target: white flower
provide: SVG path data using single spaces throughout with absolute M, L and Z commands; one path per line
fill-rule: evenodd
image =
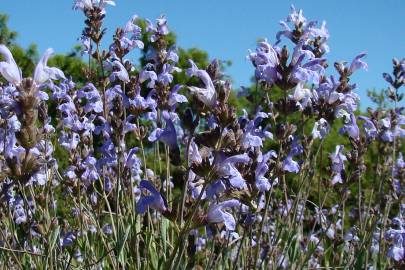
M 42 84 L 50 79 L 54 80 L 63 78 L 65 79 L 63 72 L 59 69 L 55 67 L 48 67 L 47 62 L 49 58 L 53 53 L 53 49 L 49 48 L 45 52 L 41 59 L 38 63 L 35 69 L 33 78 L 36 85 L 38 86 Z M 22 80 L 22 75 L 21 71 L 17 65 L 9 49 L 4 45 L 0 45 L 0 54 L 2 54 L 6 61 L 4 62 L 0 62 L 0 72 L 7 81 L 17 86 Z
M 318 138 L 322 139 L 323 138 L 328 134 L 330 130 L 330 126 L 327 121 L 323 118 L 321 118 L 321 119 L 315 122 L 312 132 L 312 135 L 314 139 Z
M 86 9 L 92 10 L 94 6 L 99 6 L 97 7 L 103 8 L 107 4 L 114 6 L 115 6 L 115 2 L 111 0 L 75 0 L 74 4 L 73 5 L 73 9 L 75 10 L 79 9 L 84 11 Z
M 311 90 L 307 88 L 304 88 L 304 84 L 301 82 L 299 83 L 298 83 L 296 87 L 292 98 L 293 98 L 294 101 L 296 101 L 298 106 L 299 106 L 300 110 L 302 110 L 306 107 L 310 101 L 310 99 L 312 96 Z
M 207 106 L 212 108 L 216 103 L 216 99 L 217 97 L 214 85 L 208 73 L 204 70 L 200 70 L 191 59 L 189 62 L 191 64 L 191 68 L 189 68 L 186 73 L 189 77 L 194 76 L 200 78 L 203 83 L 205 87 L 206 88 L 201 88 L 193 86 L 188 87 L 191 92 L 197 96 L 197 98 Z
M 56 80 L 61 78 L 65 79 L 63 72 L 59 69 L 55 67 L 49 67 L 47 66 L 47 62 L 49 58 L 53 53 L 53 49 L 49 48 L 45 51 L 45 52 L 41 59 L 38 63 L 35 69 L 34 74 L 34 80 L 37 85 L 39 85 L 49 80 L 49 79 Z
M 21 82 L 22 78 L 21 70 L 20 70 L 15 61 L 9 49 L 4 45 L 0 45 L 0 54 L 5 58 L 5 62 L 0 62 L 0 72 L 5 79 L 9 82 L 15 85 L 17 85 Z

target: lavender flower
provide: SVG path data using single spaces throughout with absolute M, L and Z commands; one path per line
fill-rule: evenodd
M 246 59 L 251 61 L 255 68 L 256 68 L 255 73 L 256 78 L 260 81 L 264 81 L 270 84 L 274 84 L 277 80 L 281 78 L 277 68 L 279 64 L 279 60 L 278 55 L 275 49 L 265 40 L 261 42 L 260 41 L 255 53 L 250 52 Z
M 295 89 L 294 93 L 290 98 L 294 100 L 296 103 L 296 104 L 301 111 L 305 109 L 307 106 L 311 104 L 311 100 L 312 94 L 310 89 L 304 88 L 304 84 L 301 82 L 299 83 L 298 83 Z
M 109 69 L 114 69 L 114 67 L 116 71 L 113 71 L 111 74 L 110 79 L 111 81 L 115 81 L 115 78 L 117 78 L 122 81 L 125 82 L 129 82 L 129 77 L 128 73 L 126 69 L 120 61 L 116 60 L 114 60 L 111 64 L 107 64 L 109 67 Z
M 330 154 L 329 157 L 332 163 L 331 165 L 332 171 L 334 175 L 331 182 L 333 186 L 337 183 L 343 183 L 342 175 L 341 175 L 344 170 L 344 161 L 348 160 L 347 159 L 346 156 L 341 153 L 343 149 L 343 146 L 339 145 L 335 147 L 337 148 L 336 149 L 335 153 Z
M 141 40 L 142 36 L 142 30 L 140 26 L 136 24 L 138 17 L 137 15 L 133 15 L 131 19 L 128 21 L 124 27 L 122 32 L 116 38 L 118 39 L 120 47 L 125 50 L 125 53 L 129 53 L 131 51 L 136 48 L 142 49 L 144 48 L 144 44 Z M 117 44 L 113 43 L 110 47 L 110 52 L 114 52 L 117 48 Z
M 82 169 L 84 170 L 83 175 L 82 173 L 81 178 L 84 182 L 86 186 L 90 186 L 93 182 L 99 179 L 99 175 L 97 170 L 96 168 L 96 164 L 97 160 L 93 157 L 92 156 L 88 156 L 84 161 L 82 165 Z
M 217 169 L 217 172 L 219 176 L 228 178 L 231 185 L 236 188 L 242 188 L 246 186 L 245 180 L 235 166 L 236 163 L 248 163 L 250 160 L 249 156 L 245 153 L 246 154 L 235 155 L 230 157 L 226 157 L 223 153 L 219 153 L 216 158 L 215 165 Z
M 176 104 L 179 103 L 183 103 L 188 102 L 186 96 L 179 94 L 178 95 L 178 91 L 184 86 L 180 85 L 175 85 L 170 92 L 168 101 L 168 105 L 174 109 Z
M 87 113 L 92 112 L 99 113 L 103 111 L 103 104 L 99 92 L 91 82 L 77 92 L 77 97 L 80 99 L 84 99 L 86 100 L 86 104 L 84 107 L 84 111 Z
M 167 21 L 165 17 L 163 16 L 161 16 L 161 17 L 157 19 L 156 27 L 154 27 L 152 23 L 148 20 L 146 20 L 147 24 L 146 32 L 150 32 L 154 33 L 150 36 L 150 40 L 151 42 L 155 42 L 158 40 L 159 36 L 165 36 L 169 34 L 169 30 L 167 25 Z
M 317 58 L 314 59 L 313 53 L 307 50 L 303 49 L 303 42 L 296 45 L 293 53 L 291 63 L 292 69 L 290 77 L 290 81 L 297 83 L 301 82 L 319 84 L 320 78 L 324 73 L 324 68 L 322 65 L 325 59 Z M 309 57 L 309 61 L 303 63 L 305 57 Z
M 271 132 L 267 131 L 268 125 L 264 130 L 259 126 L 263 119 L 268 118 L 268 114 L 267 114 L 263 112 L 258 112 L 253 120 L 250 120 L 244 129 L 244 134 L 243 136 L 242 143 L 245 149 L 248 149 L 252 147 L 262 147 L 263 145 L 263 141 L 267 138 L 271 139 L 273 138 L 273 134 Z M 242 118 L 238 121 L 241 122 L 241 120 L 249 120 L 246 118 Z
M 26 211 L 24 207 L 24 203 L 22 199 L 23 198 L 16 198 L 15 202 L 14 203 L 13 216 L 16 224 L 21 224 L 27 222 L 27 215 Z
M 298 173 L 300 169 L 300 166 L 297 161 L 294 161 L 293 158 L 294 157 L 301 154 L 303 150 L 302 146 L 298 144 L 297 139 L 296 137 L 290 136 L 291 145 L 291 149 L 289 153 L 283 162 L 283 170 L 286 171 L 294 173 Z
M 368 67 L 367 63 L 366 63 L 360 59 L 367 55 L 365 54 L 367 53 L 363 52 L 361 53 L 355 57 L 355 58 L 352 62 L 349 68 L 349 74 L 353 74 L 356 70 L 361 69 L 363 69 L 367 71 Z
M 350 115 L 350 118 L 346 124 L 340 129 L 340 133 L 345 134 L 343 133 L 347 133 L 351 139 L 355 140 L 359 140 L 359 129 L 356 122 L 356 118 L 354 114 L 352 112 Z
M 214 85 L 210 77 L 206 71 L 204 70 L 198 69 L 198 68 L 192 60 L 188 60 L 191 66 L 191 68 L 187 69 L 186 74 L 190 77 L 195 76 L 201 79 L 205 87 L 206 88 L 201 88 L 193 86 L 188 87 L 191 92 L 196 95 L 198 99 L 204 103 L 207 107 L 211 108 L 215 106 L 217 97 Z
M 224 224 L 227 230 L 235 230 L 236 224 L 235 217 L 234 219 L 233 215 L 225 211 L 224 208 L 229 208 L 238 207 L 242 206 L 240 202 L 236 200 L 227 200 L 229 201 L 225 201 L 215 204 L 213 204 L 209 207 L 207 215 L 207 221 L 210 223 L 220 223 L 224 222 Z
M 405 206 L 401 200 L 403 192 L 404 163 L 401 151 L 405 120 L 399 90 L 404 81 L 405 60 L 393 60 L 394 70 L 392 75 L 382 75 L 392 89 L 386 92 L 395 104 L 393 109 L 370 111 L 368 117 L 359 114 L 359 95 L 353 91 L 356 87 L 350 76 L 359 69 L 368 69 L 362 52 L 350 63 L 334 63 L 339 77 L 326 75 L 329 32 L 324 21 L 321 25 L 304 17 L 302 10 L 292 8 L 273 44 L 263 39 L 247 57 L 254 67 L 257 86 L 243 89 L 246 100 L 259 101 L 244 107 L 234 106 L 230 82 L 225 81 L 218 61 L 213 61 L 204 71 L 191 60 L 185 74 L 198 83 L 194 86 L 172 85 L 175 80 L 185 79 L 174 75 L 184 63 L 172 42 L 165 17 L 160 17 L 155 24 L 146 19 L 146 25 L 135 15 L 121 28 L 117 28 L 107 49 L 102 48 L 106 34 L 103 25 L 107 5 L 116 5 L 112 0 L 74 0 L 74 9 L 82 10 L 87 20 L 81 39 L 84 52 L 89 54 L 89 67 L 83 75 L 89 81 L 80 81 L 79 87 L 59 69 L 47 65 L 53 49 L 45 51 L 31 78 L 24 78 L 9 49 L 0 44 L 0 73 L 8 83 L 0 86 L 0 215 L 4 220 L 1 225 L 0 246 L 16 251 L 17 257 L 0 256 L 0 261 L 6 269 L 21 264 L 19 253 L 23 252 L 34 268 L 38 266 L 29 256 L 41 257 L 56 243 L 50 262 L 58 269 L 68 257 L 76 267 L 85 260 L 97 268 L 110 268 L 116 255 L 118 266 L 124 257 L 141 265 L 155 253 L 167 258 L 165 252 L 172 251 L 178 265 L 218 267 L 215 255 L 209 266 L 199 259 L 212 246 L 224 261 L 241 268 L 244 262 L 240 258 L 252 250 L 249 266 L 260 268 L 289 268 L 307 256 L 302 268 L 321 268 L 339 262 L 343 265 L 359 265 L 358 255 L 360 251 L 369 257 L 368 269 L 377 263 L 390 268 L 401 268 L 405 259 Z M 340 117 L 344 122 L 341 131 L 351 140 L 348 146 L 338 145 L 324 167 L 313 166 L 319 158 L 316 139 L 324 140 Z M 317 174 L 321 170 L 328 175 L 333 186 L 325 203 L 320 207 L 313 202 L 311 186 L 300 181 Z M 363 168 L 374 168 L 379 172 L 373 178 L 380 188 L 375 201 L 361 198 L 373 188 L 363 184 L 359 195 L 354 179 L 368 180 Z M 115 232 L 129 239 L 121 243 L 117 255 L 108 251 Z M 145 47 L 142 40 L 149 40 L 139 63 L 130 62 L 132 49 Z M 127 230 L 132 211 L 144 215 L 150 208 L 151 214 L 137 218 L 133 233 Z M 185 87 L 199 102 L 183 111 L 188 98 L 182 91 Z M 136 250 L 150 243 L 147 252 L 138 252 L 137 258 L 128 258 L 131 243 Z M 325 253 L 341 243 L 341 250 L 330 260 L 324 260 Z M 281 176 L 287 176 L 285 187 L 281 191 L 277 186 Z M 346 177 L 345 164 L 350 159 L 351 177 Z M 357 228 L 359 220 L 373 219 L 372 227 L 366 222 Z M 278 47 L 284 36 L 293 43 Z M 314 123 L 310 137 L 307 133 L 308 123 Z M 105 238 L 102 245 L 94 246 L 101 236 Z M 155 160 L 163 156 L 167 167 Z M 285 239 L 286 232 L 293 241 L 292 246 Z M 149 228 L 161 233 L 151 237 Z M 376 149 L 382 157 L 374 159 Z M 366 238 L 365 230 L 374 227 Z M 160 142 L 165 145 L 164 149 L 156 147 Z M 172 248 L 175 241 L 180 249 Z M 386 251 L 386 256 L 375 256 Z M 187 233 L 179 236 L 175 232 Z M 132 241 L 135 235 L 139 241 Z
M 293 157 L 290 153 L 283 162 L 283 170 L 286 171 L 294 173 L 298 173 L 300 169 L 298 162 L 297 162 L 292 159 Z
M 268 178 L 265 177 L 265 176 L 269 169 L 268 162 L 271 158 L 277 158 L 277 154 L 275 151 L 271 150 L 265 154 L 264 155 L 260 153 L 260 154 L 257 160 L 258 164 L 255 171 L 255 184 L 258 190 L 261 192 L 269 191 L 271 187 L 271 184 Z
M 148 88 L 152 88 L 155 86 L 155 82 L 157 79 L 157 75 L 155 72 L 155 71 L 149 69 L 153 68 L 153 65 L 149 64 L 145 67 L 147 69 L 142 70 L 139 77 L 140 82 L 142 83 L 148 80 L 149 80 L 149 83 L 147 85 Z
M 388 249 L 387 254 L 388 257 L 391 258 L 396 261 L 401 261 L 405 259 L 405 227 L 403 224 L 400 229 L 392 229 L 388 230 L 385 237 L 388 239 L 392 240 L 393 242 Z
M 102 228 L 103 233 L 107 235 L 111 235 L 113 233 L 112 226 L 109 224 L 105 224 Z
M 163 212 L 167 211 L 168 207 L 167 203 L 165 199 L 156 189 L 149 181 L 143 180 L 139 183 L 139 188 L 149 191 L 150 195 L 144 196 L 146 195 L 142 195 L 140 199 L 138 201 L 136 207 L 137 212 L 141 214 L 144 214 L 147 210 L 148 206 L 149 207 L 158 211 Z
M 315 122 L 312 132 L 312 135 L 314 139 L 318 138 L 321 139 L 325 138 L 325 137 L 330 131 L 330 126 L 328 122 L 323 118 L 322 118 Z
M 177 140 L 176 130 L 174 124 L 172 120 L 169 112 L 163 110 L 162 115 L 162 116 L 166 123 L 166 127 L 164 129 L 158 128 L 155 129 L 148 137 L 149 141 L 154 142 L 159 140 L 169 146 L 169 148 L 173 150 L 178 149 Z
M 76 240 L 76 236 L 75 233 L 71 232 L 67 232 L 62 238 L 60 242 L 61 242 L 61 246 L 64 247 L 68 247 L 73 245 L 75 240 Z
M 376 138 L 378 133 L 377 129 L 375 125 L 370 119 L 370 118 L 363 116 L 359 116 L 358 119 L 364 121 L 363 125 L 364 131 L 365 129 L 366 137 L 369 139 L 374 139 Z
M 159 82 L 166 86 L 168 86 L 173 80 L 173 75 L 170 73 L 176 72 L 180 72 L 181 70 L 181 69 L 171 64 L 165 63 L 162 68 L 162 72 L 158 75 L 157 80 Z
M 83 11 L 90 10 L 91 10 L 96 7 L 103 9 L 104 9 L 105 5 L 110 5 L 115 6 L 115 2 L 111 0 L 75 0 L 73 7 L 74 11 L 75 10 L 79 9 Z

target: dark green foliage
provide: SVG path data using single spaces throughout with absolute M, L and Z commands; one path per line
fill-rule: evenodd
M 13 44 L 14 43 L 17 36 L 17 32 L 13 31 L 10 30 L 7 26 L 8 19 L 9 19 L 7 15 L 3 14 L 0 14 L 0 44 L 5 44 L 3 45 L 9 46 Z

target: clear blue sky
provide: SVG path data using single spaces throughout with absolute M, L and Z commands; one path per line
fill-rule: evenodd
M 232 61 L 232 66 L 227 70 L 234 81 L 234 86 L 248 85 L 253 72 L 251 65 L 245 58 L 248 49 L 254 49 L 257 39 L 267 37 L 273 44 L 276 32 L 280 29 L 278 22 L 286 17 L 292 4 L 304 10 L 304 14 L 308 19 L 321 21 L 326 20 L 330 35 L 329 43 L 331 51 L 327 56 L 330 60 L 330 73 L 334 61 L 346 60 L 350 61 L 358 52 L 368 51 L 366 60 L 369 66 L 369 72 L 361 71 L 354 75 L 352 81 L 358 83 L 357 91 L 362 98 L 362 109 L 371 104 L 366 95 L 366 89 L 375 88 L 380 89 L 387 86 L 381 77 L 381 72 L 391 72 L 391 57 L 405 58 L 405 0 L 399 0 L 334 0 L 328 1 L 314 0 L 310 1 L 238 0 L 116 0 L 117 6 L 107 8 L 106 26 L 110 36 L 116 26 L 122 26 L 134 14 L 153 20 L 163 13 L 167 16 L 170 29 L 177 34 L 179 46 L 186 48 L 197 47 L 208 51 L 210 58 L 217 58 Z M 1 0 L 0 11 L 10 16 L 9 26 L 19 33 L 18 42 L 25 47 L 33 42 L 37 44 L 41 52 L 50 46 L 57 52 L 67 52 L 75 45 L 83 27 L 83 16 L 80 12 L 71 10 L 72 0 Z

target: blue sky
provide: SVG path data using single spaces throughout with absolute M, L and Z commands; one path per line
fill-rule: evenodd
M 227 73 L 234 79 L 234 86 L 248 85 L 253 72 L 252 66 L 245 58 L 248 49 L 254 49 L 258 39 L 267 37 L 272 44 L 275 40 L 275 35 L 280 28 L 278 22 L 286 17 L 292 4 L 304 10 L 304 15 L 311 20 L 326 21 L 330 34 L 329 44 L 331 51 L 327 56 L 330 62 L 329 74 L 332 72 L 333 62 L 344 60 L 351 61 L 359 52 L 366 51 L 368 55 L 366 61 L 369 66 L 368 72 L 359 71 L 351 79 L 358 84 L 357 92 L 361 96 L 363 109 L 371 104 L 366 95 L 366 90 L 372 88 L 380 89 L 387 86 L 381 76 L 382 72 L 391 72 L 391 58 L 404 58 L 405 40 L 405 0 L 362 0 L 358 1 L 340 0 L 285 1 L 263 0 L 206 0 L 202 1 L 180 0 L 116 0 L 117 6 L 107 8 L 106 26 L 110 37 L 115 27 L 124 25 L 134 13 L 144 18 L 154 19 L 163 14 L 167 16 L 170 29 L 177 34 L 178 45 L 185 48 L 197 47 L 208 51 L 210 58 L 215 58 L 232 61 L 232 66 L 227 69 Z M 83 27 L 83 16 L 80 12 L 71 10 L 72 0 L 1 0 L 0 12 L 10 15 L 9 26 L 19 33 L 18 42 L 25 47 L 34 42 L 41 52 L 50 46 L 57 52 L 68 52 L 75 45 Z

